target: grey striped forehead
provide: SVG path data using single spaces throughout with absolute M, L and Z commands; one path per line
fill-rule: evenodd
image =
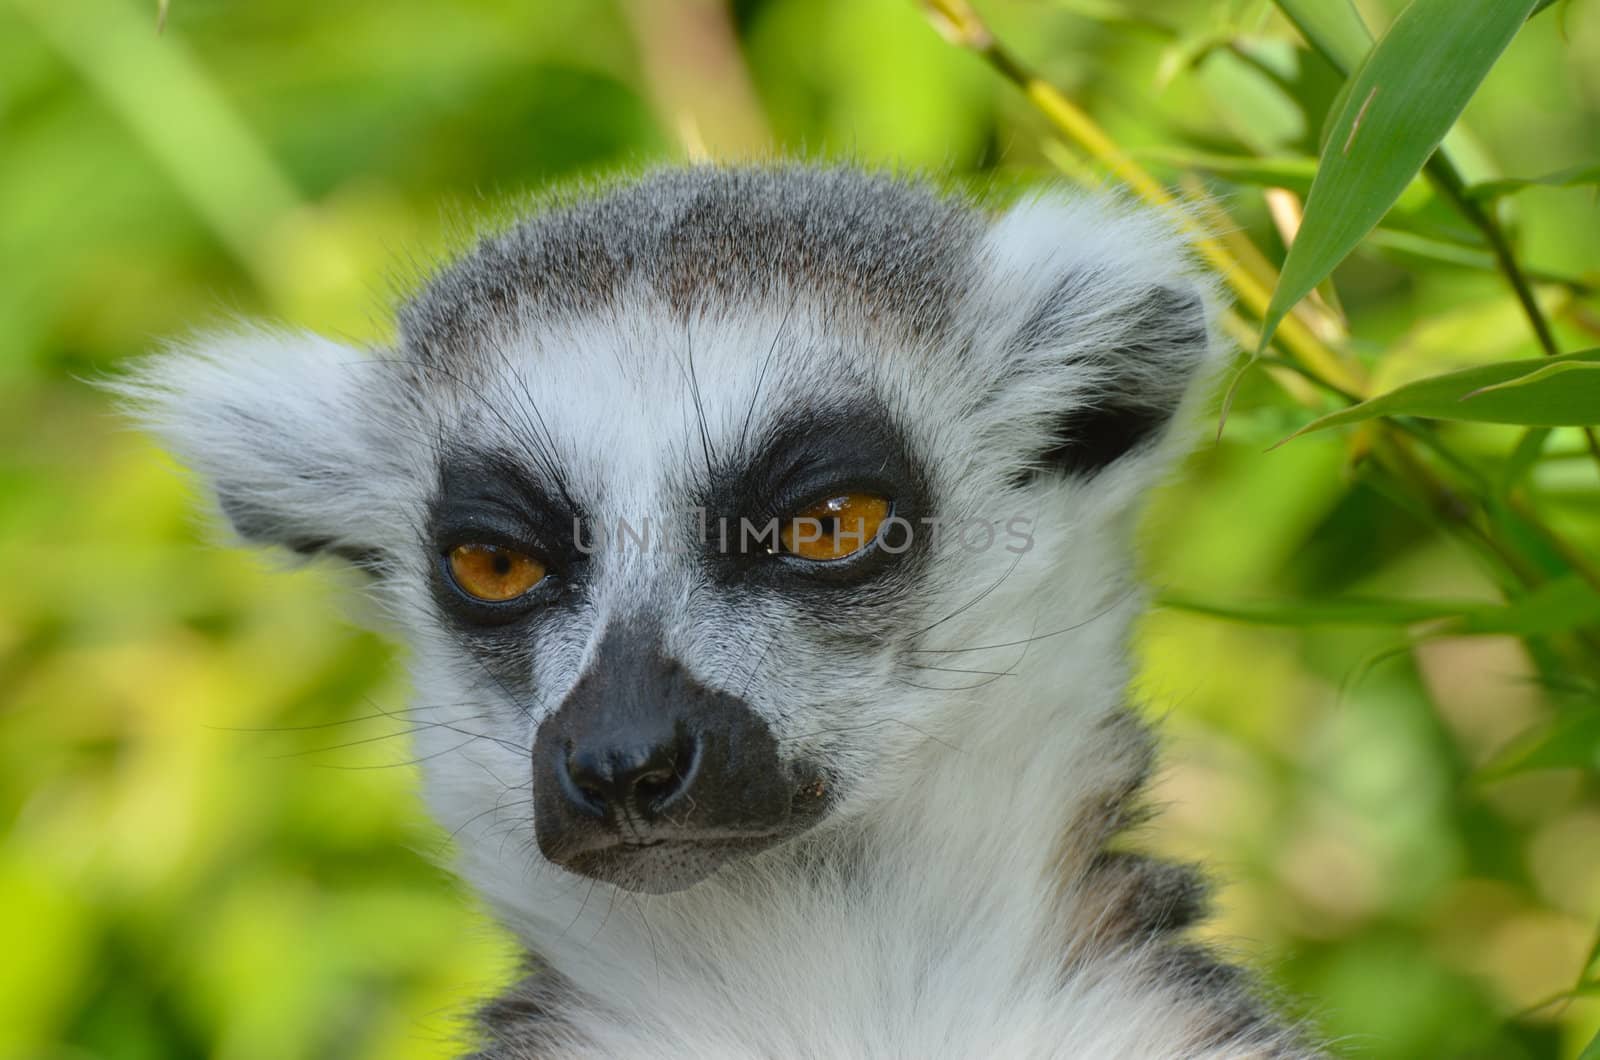
M 410 354 L 433 364 L 458 362 L 508 323 L 605 311 L 630 292 L 653 296 L 683 316 L 750 298 L 816 296 L 828 304 L 856 309 L 867 319 L 925 337 L 941 334 L 972 267 L 973 251 L 986 223 L 979 212 L 920 183 L 843 167 L 825 169 L 777 165 L 759 168 L 702 167 L 660 171 L 589 198 L 557 204 L 481 241 L 468 254 L 438 274 L 400 314 L 402 343 Z

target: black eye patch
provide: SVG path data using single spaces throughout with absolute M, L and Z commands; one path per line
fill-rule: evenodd
M 743 454 L 731 454 L 715 465 L 699 502 L 707 514 L 706 554 L 714 571 L 726 577 L 770 579 L 861 581 L 900 558 L 916 551 L 918 520 L 931 514 L 927 477 L 909 454 L 909 449 L 886 407 L 866 399 L 847 407 L 791 410 L 758 436 Z M 772 531 L 780 522 L 832 495 L 871 494 L 891 501 L 896 522 L 885 537 L 894 547 L 863 550 L 860 562 L 807 566 L 771 555 Z
M 484 518 L 496 521 L 525 524 L 529 530 L 539 532 L 546 545 L 571 537 L 572 517 L 577 514 L 563 490 L 549 488 L 521 461 L 499 450 L 458 450 L 440 460 L 438 488 L 429 512 L 433 528 Z
M 464 599 L 443 576 L 436 578 L 436 594 L 447 611 L 475 625 L 502 624 L 569 585 L 584 558 L 573 536 L 582 516 L 562 489 L 548 487 L 513 455 L 497 450 L 460 449 L 447 454 L 440 460 L 438 486 L 428 510 L 425 545 L 433 554 L 431 562 L 442 571 L 442 557 L 460 545 L 489 545 L 535 556 L 549 571 L 548 585 L 513 605 L 484 605 Z

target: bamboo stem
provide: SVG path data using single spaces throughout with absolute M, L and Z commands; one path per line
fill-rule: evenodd
M 1258 319 L 1264 315 L 1272 293 L 1189 213 L 1165 186 L 1121 149 L 1087 113 L 1047 81 L 1032 73 L 1003 46 L 965 0 L 920 0 L 937 28 L 949 41 L 974 52 L 1016 87 L 1037 107 L 1064 137 L 1102 165 L 1147 203 L 1168 210 L 1178 226 L 1189 236 L 1196 253 L 1232 287 L 1242 305 Z M 1293 314 L 1280 325 L 1276 339 L 1286 351 L 1314 371 L 1347 391 L 1365 394 L 1366 381 L 1358 365 L 1343 358 L 1324 343 Z

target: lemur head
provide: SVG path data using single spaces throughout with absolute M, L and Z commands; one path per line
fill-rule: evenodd
M 538 842 L 527 873 L 572 872 L 638 891 L 679 890 L 805 831 L 859 822 L 914 783 L 921 749 L 1043 683 L 1116 681 L 1118 672 L 1061 673 L 1058 627 L 1080 627 L 1127 596 L 1129 511 L 1175 447 L 1170 427 L 1211 357 L 1206 296 L 1163 224 L 1102 199 L 1030 198 L 994 217 L 916 183 L 837 167 L 673 169 L 550 206 L 476 246 L 403 307 L 393 348 L 362 353 L 314 336 L 254 330 L 204 337 L 157 360 L 132 388 L 173 449 L 211 482 L 223 512 L 244 539 L 358 564 L 409 643 L 420 699 L 422 760 L 434 809 L 461 833 L 468 863 L 490 864 L 518 829 Z

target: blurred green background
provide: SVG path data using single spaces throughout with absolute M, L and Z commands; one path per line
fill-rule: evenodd
M 329 570 L 276 571 L 273 559 L 225 549 L 172 462 L 121 423 L 89 383 L 168 336 L 244 313 L 365 340 L 383 340 L 392 297 L 482 214 L 549 182 L 672 159 L 803 152 L 939 169 L 983 187 L 1061 178 L 1047 122 L 981 61 L 938 37 L 912 0 L 464 0 L 458 3 L 175 0 L 158 36 L 153 1 L 0 0 L 0 911 L 0 1057 L 441 1057 L 460 1045 L 462 1009 L 511 973 L 511 945 L 437 865 L 446 839 L 420 816 L 402 723 L 404 660 L 344 620 Z M 1168 809 L 1142 842 L 1209 862 L 1228 882 L 1211 933 L 1260 962 L 1351 1057 L 1576 1057 L 1600 1025 L 1600 989 L 1579 990 L 1600 918 L 1600 698 L 1581 716 L 1563 712 L 1519 639 L 1427 637 L 1404 623 L 1239 625 L 1172 606 L 1144 624 L 1142 689 L 1167 724 L 1169 765 L 1157 793 Z M 1353 467 L 1361 437 L 1333 431 L 1263 451 L 1314 413 L 1257 372 L 1246 379 L 1224 433 L 1158 501 L 1149 524 L 1150 575 L 1166 594 L 1201 600 L 1317 600 L 1346 595 L 1497 600 L 1475 557 Z M 1229 0 L 995 0 L 978 6 L 1019 55 L 1093 113 L 1124 146 L 1175 182 L 1184 153 L 1308 157 L 1338 82 L 1266 3 Z M 1389 383 L 1477 361 L 1537 353 L 1508 289 L 1420 186 L 1336 276 L 1347 348 Z M 1572 0 L 1528 24 L 1469 108 L 1451 147 L 1471 179 L 1542 173 L 1600 160 L 1600 1 Z M 1499 208 L 1528 267 L 1564 281 L 1539 288 L 1566 349 L 1600 345 L 1600 209 L 1593 186 L 1532 188 Z M 1600 489 L 1577 432 L 1558 432 L 1531 483 L 1548 518 L 1592 556 L 1600 552 Z M 1281 258 L 1284 196 L 1213 172 L 1203 186 L 1270 260 Z M 1525 768 L 1497 767 L 1552 719 L 1577 733 Z M 1507 449 L 1507 428 L 1461 428 L 1469 455 Z M 1362 0 L 1367 24 L 1381 31 L 1400 4 Z

